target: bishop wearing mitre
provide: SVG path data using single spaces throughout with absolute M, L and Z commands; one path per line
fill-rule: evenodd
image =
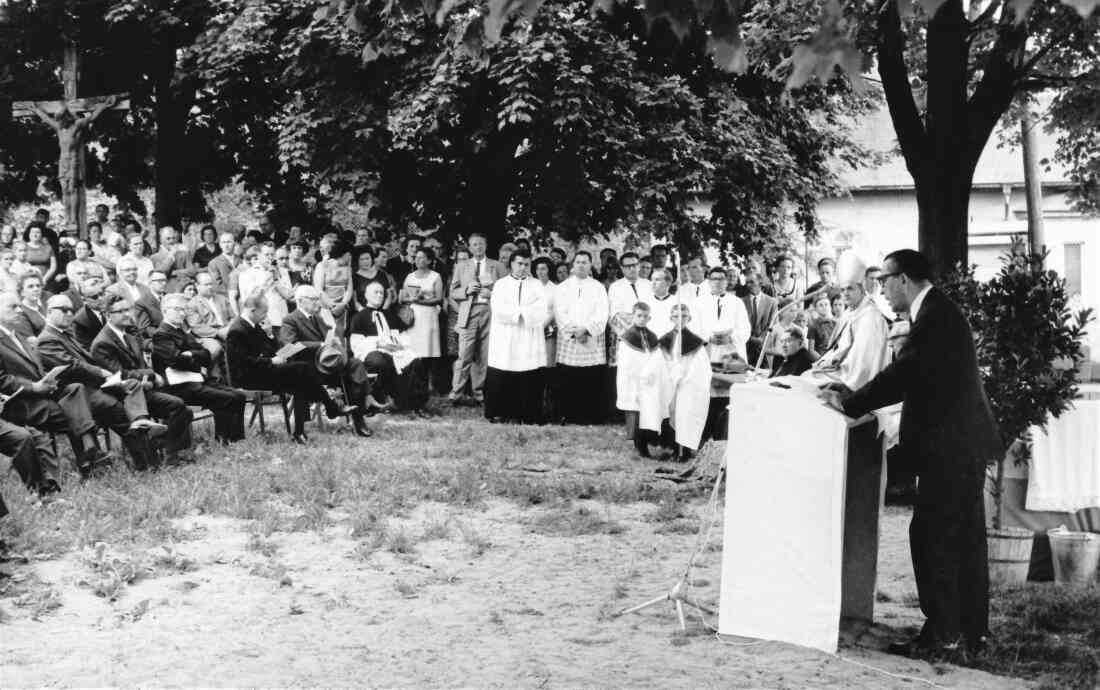
M 513 421 L 521 423 L 538 423 L 542 421 L 543 375 L 546 359 L 544 327 L 549 318 L 548 299 L 541 282 L 529 275 L 531 259 L 529 252 L 520 249 L 511 255 L 509 263 L 510 273 L 495 282 L 490 300 L 491 316 L 488 343 L 488 368 L 486 376 L 484 414 L 491 421 Z
M 838 283 L 847 307 L 836 325 L 831 340 L 820 358 L 804 376 L 841 383 L 852 390 L 857 390 L 877 375 L 889 362 L 888 336 L 889 322 L 865 288 L 864 282 L 867 264 L 850 251 L 843 253 L 837 263 Z

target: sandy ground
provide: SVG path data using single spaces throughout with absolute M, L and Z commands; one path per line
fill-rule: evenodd
M 885 688 L 895 687 L 1010 688 L 1024 685 L 975 671 L 905 660 L 875 651 L 894 630 L 917 623 L 905 536 L 906 511 L 889 509 L 883 519 L 881 592 L 875 629 L 845 643 L 838 657 L 771 641 L 717 640 L 698 617 L 691 619 L 689 634 L 680 633 L 671 605 L 663 604 L 639 614 L 615 618 L 607 614 L 662 593 L 677 579 L 696 543 L 696 534 L 657 534 L 663 523 L 646 520 L 654 505 L 587 506 L 617 527 L 610 533 L 562 537 L 535 532 L 533 525 L 545 510 L 496 501 L 483 509 L 458 510 L 446 505 L 421 505 L 408 519 L 409 526 L 448 524 L 452 536 L 418 543 L 409 555 L 359 549 L 346 520 L 325 533 L 276 533 L 262 541 L 250 536 L 244 521 L 193 515 L 178 521 L 192 538 L 148 553 L 147 563 L 161 563 L 122 590 L 115 602 L 94 594 L 91 587 L 95 562 L 110 563 L 111 547 L 18 567 L 15 577 L 57 599 L 36 621 L 28 601 L 0 600 L 7 621 L 0 625 L 0 686 L 329 686 L 420 687 Z M 716 602 L 721 552 L 711 549 L 693 576 L 700 598 Z M 479 555 L 462 534 L 480 534 L 492 544 Z M 702 499 L 693 508 L 705 513 Z

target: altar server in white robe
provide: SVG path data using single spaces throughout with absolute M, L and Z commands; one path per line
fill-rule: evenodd
M 555 288 L 553 299 L 555 320 L 558 327 L 558 353 L 555 374 L 558 379 L 558 401 L 559 412 L 567 423 L 586 424 L 602 423 L 606 406 L 601 394 L 604 390 L 603 375 L 606 370 L 605 331 L 608 319 L 608 302 L 606 290 L 601 283 L 591 278 L 591 254 L 581 249 L 572 258 L 572 274 Z
M 662 337 L 659 341 L 669 374 L 672 390 L 670 414 L 670 423 L 673 429 L 676 447 L 674 458 L 681 460 L 689 459 L 699 447 L 707 417 L 710 397 L 711 367 L 704 340 L 690 329 L 692 308 L 683 303 L 672 309 L 674 328 Z
M 672 329 L 671 309 L 678 301 L 676 295 L 670 292 L 672 284 L 672 278 L 670 272 L 663 268 L 655 268 L 651 275 L 652 296 L 648 303 L 651 308 L 649 326 L 651 330 L 660 336 Z
M 618 345 L 617 392 L 617 407 L 624 412 L 627 437 L 632 440 L 639 457 L 650 458 L 649 443 L 655 443 L 663 422 L 668 416 L 670 389 L 668 382 L 668 370 L 660 350 L 658 336 L 648 328 L 650 309 L 646 303 L 638 302 L 632 308 L 632 326 L 624 331 Z
M 888 336 L 889 332 L 889 322 L 864 288 L 866 264 L 851 252 L 845 252 L 838 261 L 838 282 L 847 308 L 836 325 L 831 341 L 822 356 L 804 376 L 838 382 L 853 390 L 857 390 L 877 375 L 889 362 Z
M 544 327 L 549 318 L 547 299 L 543 285 L 529 274 L 531 259 L 529 252 L 517 249 L 509 258 L 509 274 L 496 281 L 490 300 L 491 316 L 488 343 L 488 367 L 485 386 L 484 415 L 491 421 L 508 421 L 533 424 L 542 421 L 543 380 L 546 357 Z

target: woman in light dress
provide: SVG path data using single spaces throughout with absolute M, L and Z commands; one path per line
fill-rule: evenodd
M 322 293 L 322 304 L 321 317 L 340 333 L 345 332 L 352 299 L 354 294 L 353 283 L 353 272 L 350 262 L 350 254 L 343 242 L 339 242 L 335 234 L 326 234 L 319 243 L 320 259 L 313 271 L 313 285 Z
M 440 274 L 429 268 L 436 257 L 430 248 L 422 247 L 415 253 L 414 263 L 415 269 L 405 278 L 400 301 L 411 306 L 415 321 L 407 333 L 410 340 L 410 347 L 422 358 L 429 359 L 442 356 L 438 317 L 443 299 L 443 284 Z

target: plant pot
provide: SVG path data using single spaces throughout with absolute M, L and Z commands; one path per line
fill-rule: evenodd
M 1068 531 L 1064 529 L 1048 530 L 1051 548 L 1055 583 L 1061 584 L 1087 584 L 1096 580 L 1098 565 L 1100 561 L 1100 534 Z
M 1000 529 L 987 528 L 989 578 L 991 586 L 1020 585 L 1026 582 L 1029 568 L 1034 535 L 1032 531 L 1022 528 L 1009 527 Z

